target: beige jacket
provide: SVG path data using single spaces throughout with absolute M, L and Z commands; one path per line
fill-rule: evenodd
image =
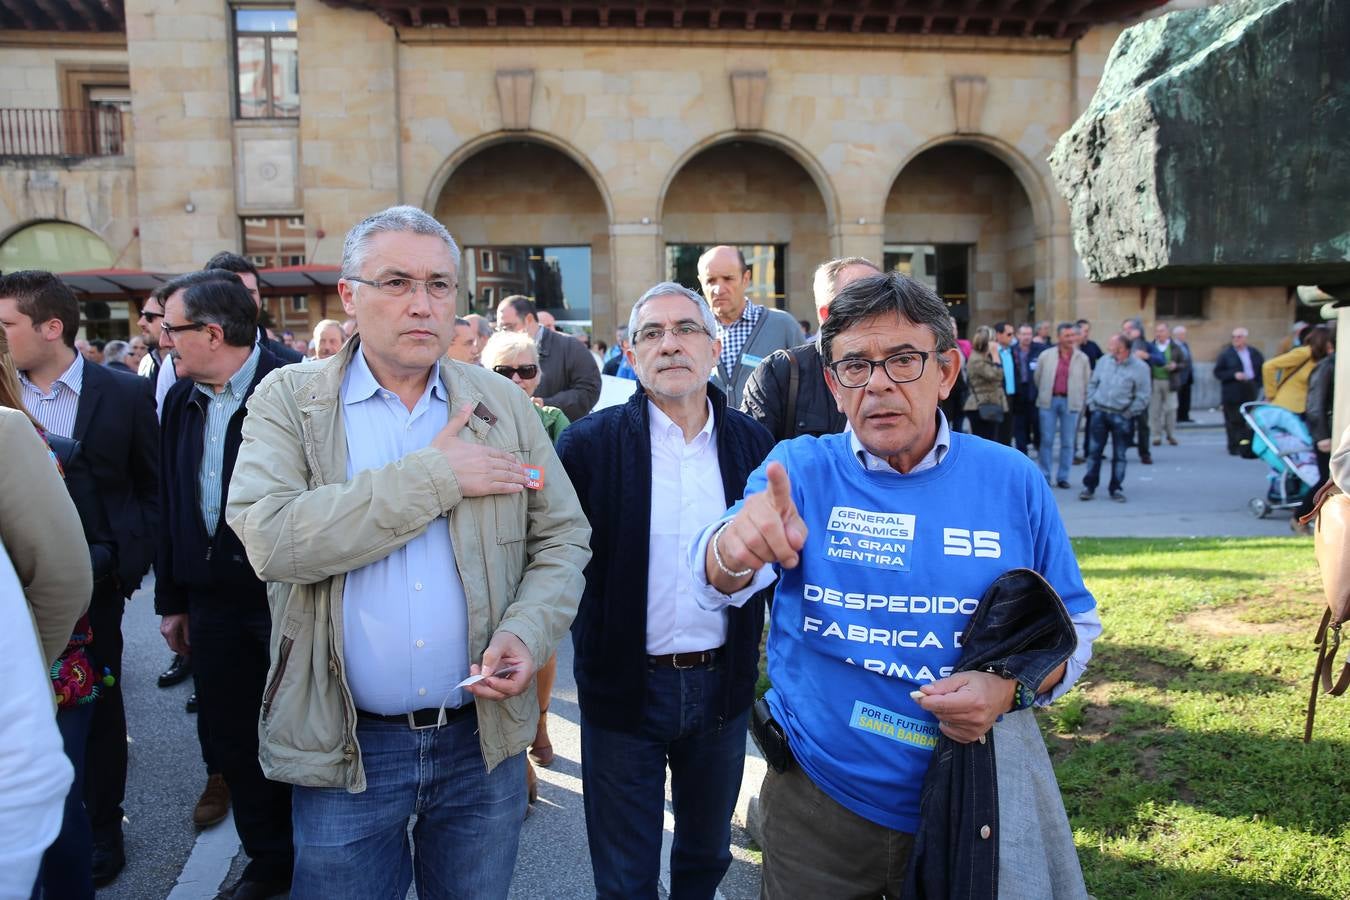
M 468 604 L 469 658 L 477 663 L 496 631 L 506 631 L 522 639 L 538 667 L 548 659 L 574 619 L 583 586 L 590 530 L 573 489 L 527 396 L 511 383 L 480 368 L 443 359 L 439 372 L 454 411 L 479 403 L 498 418 L 494 425 L 474 416 L 460 437 L 499 448 L 545 470 L 542 490 L 464 499 L 453 471 L 441 451 L 428 447 L 349 480 L 340 388 L 359 338 L 330 359 L 291 365 L 268 374 L 249 401 L 227 507 L 227 521 L 240 538 L 258 575 L 269 583 L 272 618 L 272 659 L 260 713 L 260 760 L 267 778 L 299 785 L 365 790 L 365 775 L 355 731 L 355 707 L 345 678 L 343 648 L 343 592 L 346 573 L 390 555 L 447 513 L 459 572 Z M 501 702 L 476 700 L 481 751 L 488 770 L 527 747 L 537 727 L 538 703 L 533 689 Z
M 93 589 L 89 552 L 80 518 L 49 450 L 25 413 L 0 406 L 0 541 L 8 552 L 21 583 L 45 661 L 49 665 L 64 652 L 76 623 L 88 608 Z
M 1081 411 L 1085 403 L 1088 385 L 1091 375 L 1091 365 L 1087 355 L 1076 349 L 1070 359 L 1066 396 L 1069 410 L 1073 412 Z M 1037 369 L 1035 376 L 1037 391 L 1037 407 L 1041 409 L 1049 409 L 1052 401 L 1054 380 L 1059 362 L 1059 346 L 1050 346 L 1037 357 Z

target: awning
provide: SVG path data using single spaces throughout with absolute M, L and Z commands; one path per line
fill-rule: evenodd
M 173 279 L 177 275 L 170 273 L 158 273 L 124 269 L 98 269 L 60 273 L 58 277 L 81 299 L 113 300 L 146 295 L 160 285 Z M 260 293 L 271 296 L 303 293 L 312 294 L 335 293 L 341 267 L 328 265 L 300 265 L 259 270 Z
M 323 293 L 336 293 L 336 285 L 340 276 L 340 266 L 309 264 L 260 270 L 260 292 L 266 294 Z

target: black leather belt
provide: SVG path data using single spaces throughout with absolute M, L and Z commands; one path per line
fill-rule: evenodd
M 476 710 L 475 703 L 469 702 L 460 707 L 444 709 L 444 720 L 440 717 L 441 710 L 437 708 L 430 708 L 418 710 L 404 714 L 393 715 L 379 714 L 357 709 L 358 718 L 387 723 L 403 725 L 415 730 L 443 726 L 474 714 Z
M 720 656 L 721 648 L 708 650 L 656 655 L 648 655 L 648 662 L 650 667 L 661 668 L 688 669 L 708 666 L 714 664 Z

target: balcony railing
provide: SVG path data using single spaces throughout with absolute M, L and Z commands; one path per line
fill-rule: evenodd
M 118 156 L 124 153 L 123 117 L 121 111 L 113 107 L 98 107 L 87 109 L 38 109 L 0 108 L 0 158 L 30 158 Z

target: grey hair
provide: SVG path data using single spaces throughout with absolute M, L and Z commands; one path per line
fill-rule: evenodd
M 130 351 L 130 346 L 128 342 L 119 340 L 112 340 L 106 344 L 103 351 L 105 364 L 119 362 L 123 361 Z
M 696 305 L 699 311 L 708 334 L 715 339 L 717 335 L 716 323 L 712 310 L 702 295 L 674 282 L 661 282 L 648 289 L 636 302 L 631 312 L 627 328 L 629 339 L 638 331 L 640 311 L 649 301 L 661 296 L 677 296 L 685 298 Z
M 934 338 L 939 364 L 946 368 L 950 362 L 941 354 L 957 347 L 950 325 L 948 307 L 931 289 L 917 280 L 896 272 L 890 272 L 860 279 L 850 283 L 836 296 L 830 307 L 830 314 L 823 324 L 818 336 L 818 348 L 826 365 L 833 361 L 831 353 L 833 342 L 839 335 L 863 321 L 885 314 L 897 314 L 913 324 L 928 329 Z
M 423 210 L 409 205 L 393 206 L 366 218 L 351 229 L 344 240 L 341 273 L 344 278 L 358 277 L 363 267 L 370 243 L 376 235 L 385 232 L 408 232 L 440 238 L 448 249 L 457 272 L 460 264 L 460 251 L 452 236 L 442 224 Z

